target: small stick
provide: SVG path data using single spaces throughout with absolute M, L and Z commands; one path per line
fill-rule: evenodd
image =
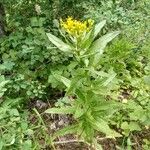
M 65 141 L 58 141 L 54 142 L 55 145 L 60 144 L 74 143 L 76 142 L 79 143 L 84 143 L 86 142 L 83 140 L 67 140 Z M 99 141 L 106 139 L 107 138 L 97 138 L 98 142 Z M 87 143 L 86 144 L 90 145 L 91 144 Z
M 84 143 L 84 140 L 68 140 L 64 141 L 58 141 L 53 143 L 57 145 L 58 144 L 62 144 L 73 143 L 78 142 L 76 143 L 80 142 L 78 143 Z

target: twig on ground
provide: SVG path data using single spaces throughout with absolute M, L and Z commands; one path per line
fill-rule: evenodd
M 84 140 L 68 140 L 64 141 L 58 141 L 54 142 L 55 145 L 60 144 L 75 143 L 84 143 Z
M 79 140 L 73 139 L 75 140 L 71 140 L 59 141 L 54 142 L 55 145 L 60 144 L 74 143 L 85 143 L 89 145 L 91 144 L 87 143 L 83 140 Z M 106 139 L 107 138 L 95 138 L 99 141 Z

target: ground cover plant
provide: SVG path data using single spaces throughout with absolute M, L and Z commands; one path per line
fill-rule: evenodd
M 34 1 L 22 0 L 1 0 L 0 3 L 0 109 L 0 150 L 13 149 L 33 150 L 50 149 L 63 150 L 86 149 L 107 150 L 113 149 L 123 150 L 121 149 L 150 150 L 150 55 L 150 4 L 149 0 L 85 0 L 81 1 L 77 0 L 38 0 Z

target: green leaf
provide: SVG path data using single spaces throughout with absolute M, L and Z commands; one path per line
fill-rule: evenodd
M 53 74 L 53 75 L 56 79 L 60 81 L 68 88 L 71 86 L 71 81 L 68 79 L 62 76 L 57 74 Z
M 130 131 L 136 131 L 134 130 L 139 131 L 141 130 L 141 129 L 137 122 L 130 122 L 129 125 Z
M 146 76 L 143 77 L 145 84 L 147 84 L 149 87 L 150 85 L 150 75 Z
M 95 65 L 98 63 L 99 63 L 100 56 L 102 55 L 105 48 L 108 43 L 117 36 L 120 32 L 118 31 L 114 31 L 116 32 L 112 32 L 105 35 L 98 39 L 94 42 L 93 43 L 90 49 L 91 51 L 91 52 L 95 53 L 93 52 L 98 52 L 94 57 L 93 61 L 92 59 L 92 64 Z
M 107 135 L 106 136 L 110 138 L 121 137 L 121 135 L 115 131 L 111 129 L 109 128 L 111 127 L 109 127 L 107 122 L 100 118 L 97 120 L 95 120 L 91 115 L 89 119 L 88 117 L 88 119 L 92 125 L 94 129 L 103 133 Z
M 131 123 L 125 122 L 124 121 L 121 125 L 121 129 L 125 130 L 124 131 L 124 133 L 123 131 L 124 135 L 128 136 L 130 132 L 135 131 L 141 131 L 141 129 L 139 125 L 137 124 L 139 123 L 133 122 L 129 122 Z
M 114 72 L 103 84 L 103 86 L 107 86 L 116 76 L 117 74 Z
M 90 124 L 88 123 L 90 122 L 88 122 L 84 120 L 85 121 L 81 121 L 82 125 L 83 126 L 79 128 L 81 128 L 81 132 L 84 132 L 82 134 L 82 136 L 85 140 L 86 141 L 90 143 L 92 143 L 94 136 L 95 132 L 94 128 L 92 128 Z M 85 131 L 83 131 L 83 130 L 84 130 Z
M 0 69 L 5 70 L 9 70 L 9 71 L 13 69 L 13 66 L 16 64 L 14 62 L 8 61 L 3 61 L 5 62 L 0 65 Z
M 128 136 L 127 143 L 127 150 L 132 150 L 132 143 L 129 137 Z
M 45 113 L 56 114 L 73 114 L 75 110 L 74 107 L 73 107 L 67 106 L 69 107 L 55 108 L 51 108 L 46 110 Z
M 83 40 L 82 42 L 81 40 L 81 49 L 85 49 L 87 51 L 83 52 L 88 54 L 83 55 L 83 57 L 86 57 L 97 53 L 90 53 L 89 54 L 88 49 L 91 45 L 95 38 L 99 33 L 103 27 L 106 23 L 106 20 L 105 20 L 101 22 L 96 25 L 95 28 L 88 33 Z
M 130 129 L 129 128 L 128 122 L 123 122 L 121 125 L 121 129 L 128 130 L 126 129 Z
M 94 34 L 94 38 L 97 36 L 106 23 L 106 20 L 104 20 L 102 21 L 95 26 Z
M 0 150 L 2 150 L 4 145 L 4 144 L 1 138 L 0 139 Z
M 76 109 L 74 116 L 75 120 L 76 119 L 80 117 L 84 114 L 84 111 L 80 106 L 79 104 L 76 108 Z
M 31 140 L 27 140 L 25 141 L 24 141 L 22 149 L 25 150 L 32 150 L 32 141 Z
M 31 26 L 39 26 L 38 21 L 39 20 L 35 17 L 33 17 L 29 20 L 31 21 Z
M 0 90 L 9 82 L 7 81 L 3 81 L 1 82 L 0 83 Z
M 82 55 L 88 51 L 88 49 L 91 45 L 92 41 L 93 43 L 94 37 L 94 30 L 92 30 L 88 33 L 87 34 L 81 42 L 81 49 L 85 49 L 84 53 L 83 52 L 82 50 L 81 53 L 82 51 Z
M 67 93 L 69 94 L 74 91 L 75 88 L 76 90 L 78 85 L 82 79 L 82 76 L 76 76 L 76 77 L 72 79 L 70 87 L 68 89 Z
M 62 51 L 65 52 L 70 52 L 71 51 L 71 47 L 69 45 L 65 43 L 61 40 L 55 36 L 50 33 L 47 33 L 48 39 L 57 47 Z
M 58 131 L 57 130 L 53 136 L 53 139 L 57 138 L 59 136 L 63 136 L 67 134 L 72 134 L 77 132 L 78 130 L 78 125 L 72 125 L 68 126 Z
M 116 102 L 110 101 L 111 102 L 107 101 L 103 101 L 101 102 L 100 102 L 99 106 L 96 106 L 92 109 L 95 111 L 100 111 L 113 109 L 114 111 L 115 109 L 118 110 L 117 108 L 121 107 L 121 104 Z
M 85 102 L 85 93 L 82 91 L 78 89 L 77 88 L 76 92 L 75 92 L 78 97 L 79 98 L 83 101 Z
M 10 81 L 6 81 L 4 76 L 2 75 L 0 75 L 0 97 L 2 97 L 4 93 L 7 89 L 3 87 L 5 87 L 5 85 Z

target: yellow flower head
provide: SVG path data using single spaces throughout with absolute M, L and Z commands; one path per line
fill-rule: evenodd
M 61 27 L 64 28 L 65 31 L 69 34 L 73 36 L 82 36 L 84 32 L 85 33 L 88 32 L 92 27 L 94 23 L 95 22 L 91 19 L 86 20 L 88 21 L 82 21 L 84 22 L 76 20 L 71 17 L 68 17 L 65 21 L 61 20 L 60 21 Z

